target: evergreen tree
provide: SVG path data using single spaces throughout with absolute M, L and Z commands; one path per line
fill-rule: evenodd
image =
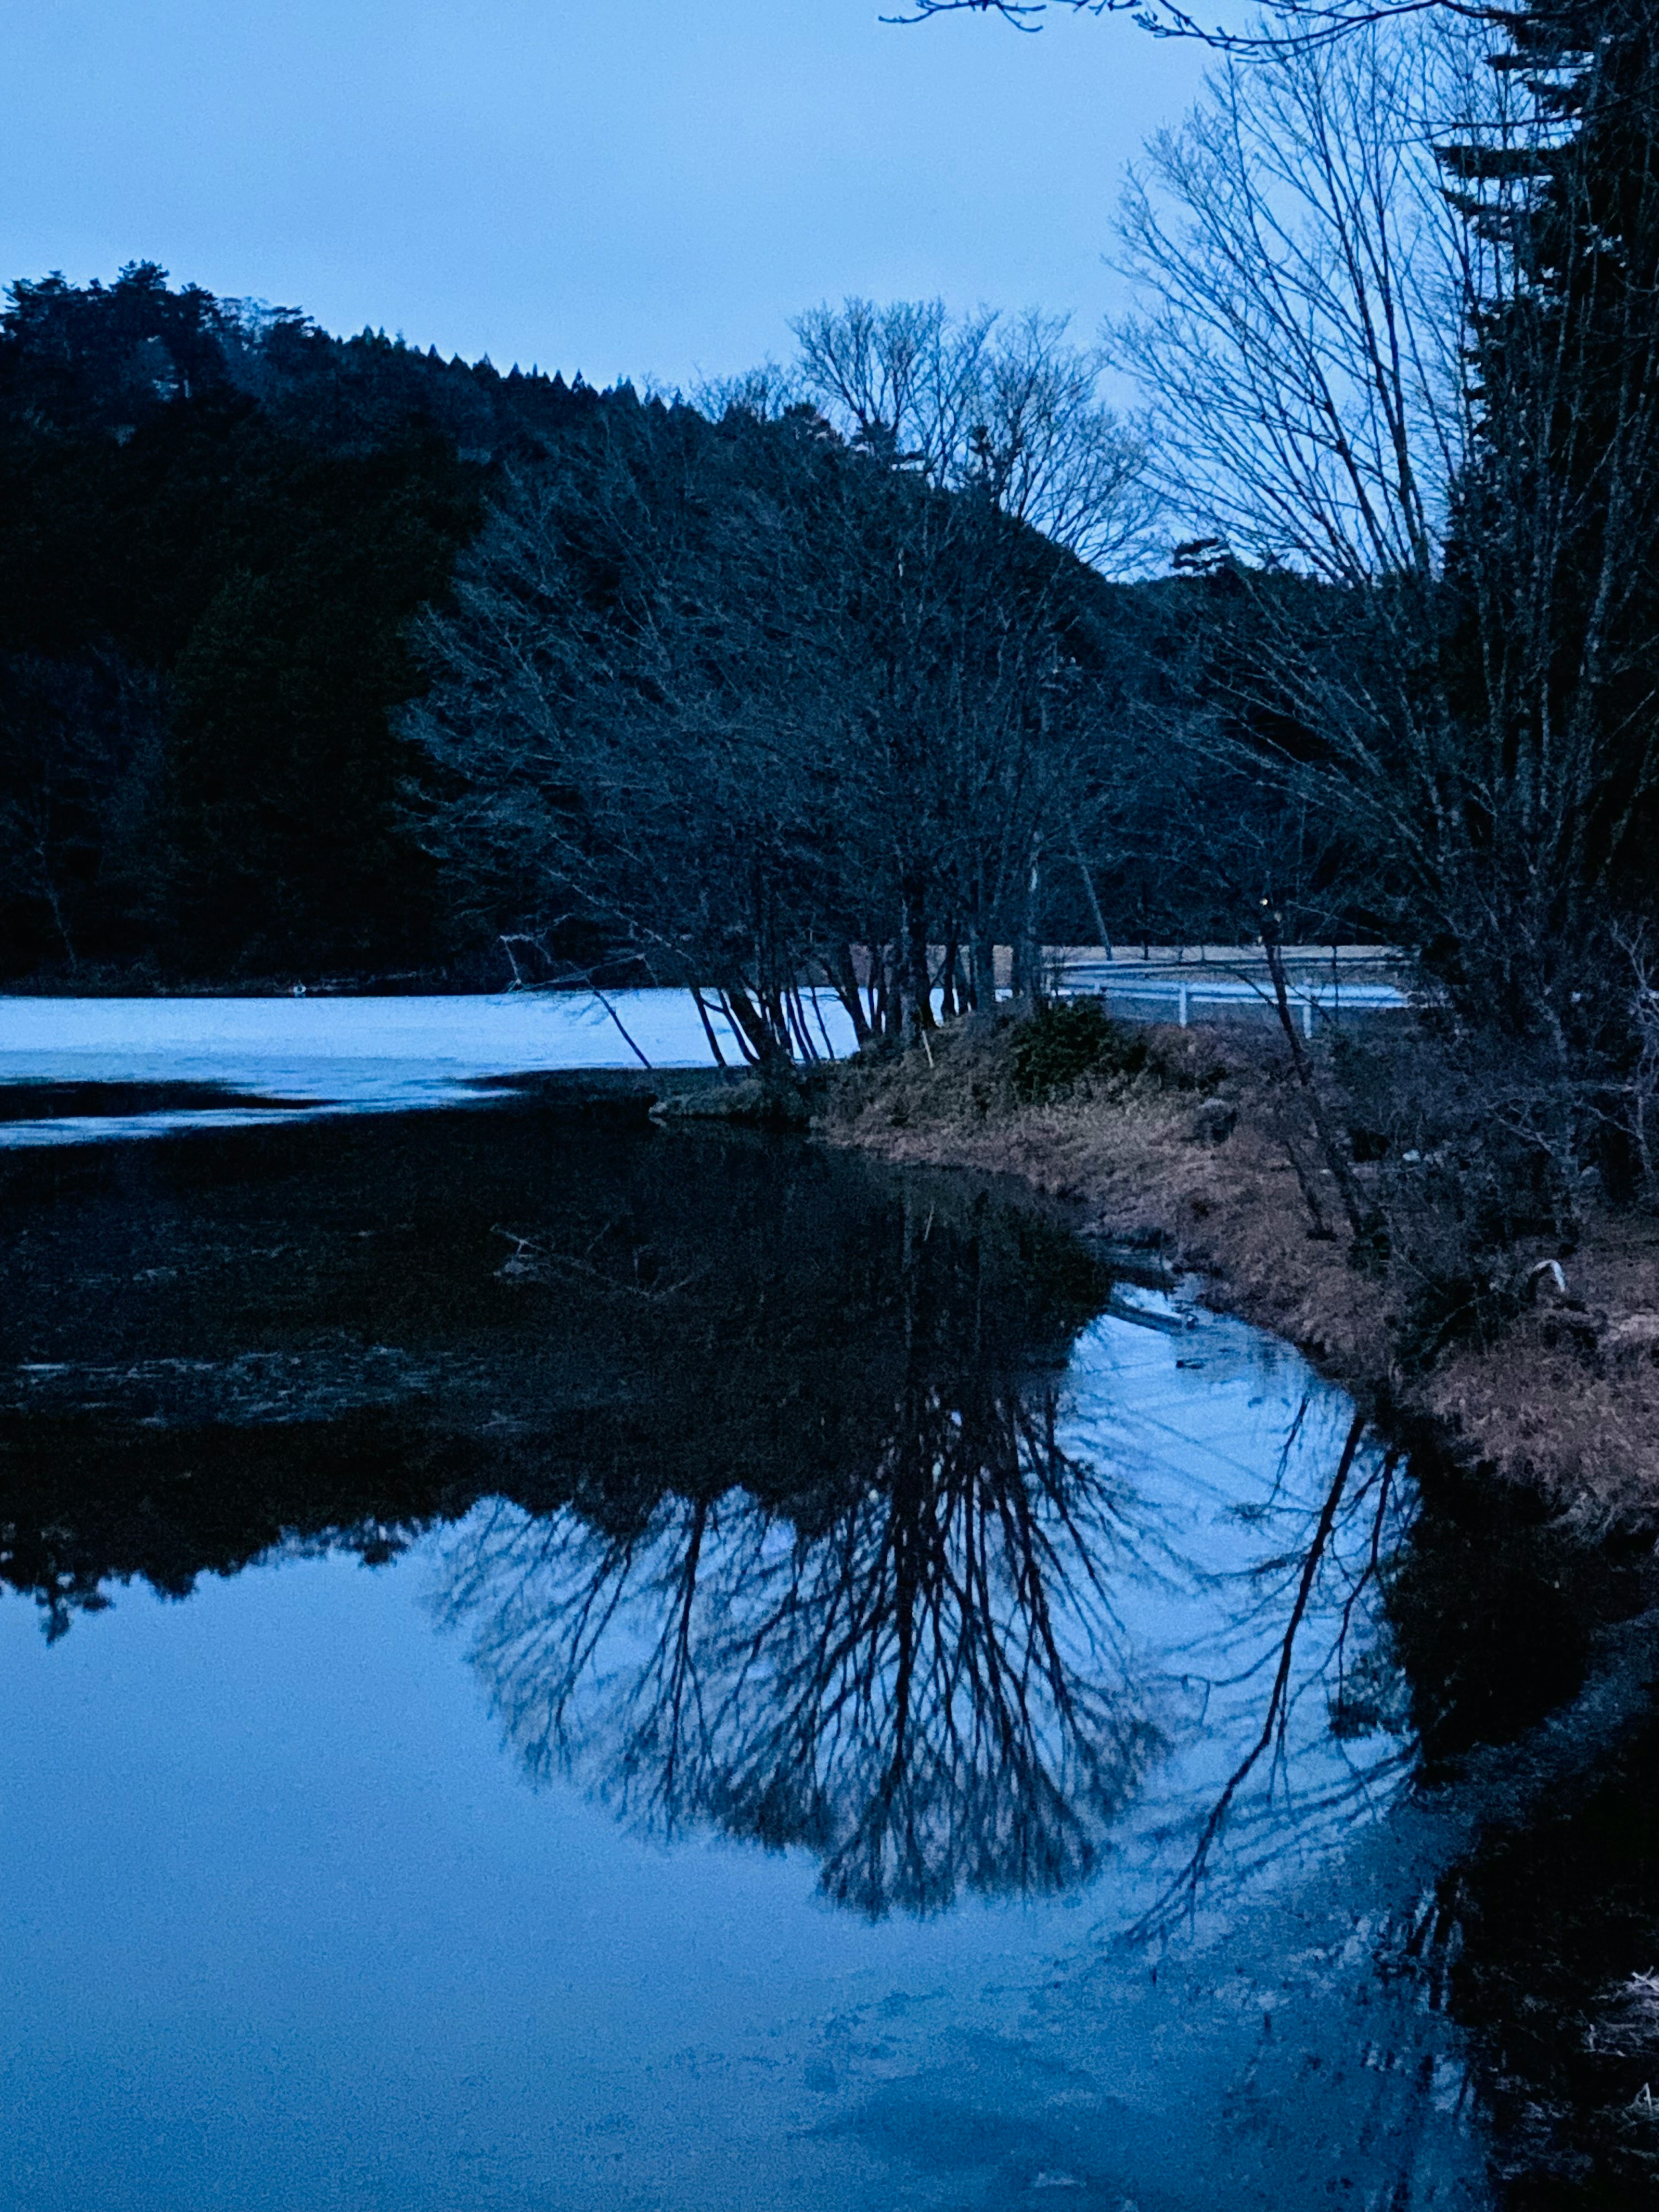
M 1586 1040 L 1613 979 L 1608 931 L 1654 914 L 1656 884 L 1650 856 L 1659 793 L 1659 19 L 1644 0 L 1536 0 L 1509 21 L 1513 49 L 1498 60 L 1522 77 L 1532 99 L 1528 125 L 1449 148 L 1443 158 L 1464 212 L 1496 249 L 1500 283 L 1474 309 L 1470 351 L 1476 410 L 1472 460 L 1460 485 L 1448 569 L 1455 611 L 1454 702 L 1473 737 L 1478 771 L 1467 793 L 1492 878 L 1492 907 L 1521 954 L 1508 976 L 1517 1026 L 1556 1025 Z
M 0 326 L 0 973 L 137 961 L 176 978 L 401 967 L 441 957 L 453 944 L 429 865 L 405 831 L 403 788 L 412 763 L 393 724 L 421 682 L 404 636 L 416 610 L 443 593 L 456 553 L 477 530 L 491 474 L 504 464 L 532 465 L 600 413 L 639 411 L 634 398 L 439 360 L 373 331 L 342 342 L 298 315 L 173 287 L 155 264 L 136 263 L 108 286 L 50 277 L 14 284 Z

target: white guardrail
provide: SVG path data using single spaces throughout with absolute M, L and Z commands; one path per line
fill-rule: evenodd
M 1279 1020 L 1272 983 L 1267 974 L 1230 975 L 1194 967 L 1188 975 L 1140 972 L 1133 962 L 1068 962 L 1059 969 L 1055 987 L 1060 996 L 1099 996 L 1110 1012 L 1121 1018 L 1172 1022 L 1184 1027 L 1194 1021 Z M 1287 995 L 1304 1034 L 1310 1036 L 1317 1024 L 1400 1012 L 1411 1003 L 1402 989 L 1385 981 L 1302 976 L 1287 979 Z

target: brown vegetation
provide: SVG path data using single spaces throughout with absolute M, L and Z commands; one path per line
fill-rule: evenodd
M 1627 1209 L 1586 1208 L 1571 1239 L 1523 1237 L 1504 1255 L 1510 1280 L 1523 1286 L 1480 1330 L 1425 1346 L 1413 1319 L 1411 1253 L 1375 1261 L 1331 1231 L 1340 1213 L 1332 1171 L 1321 1164 L 1293 1069 L 1282 1043 L 1262 1030 L 1155 1029 L 1130 1034 L 1096 1066 L 1036 1097 L 1020 1076 L 1021 1025 L 957 1024 L 917 1051 L 854 1061 L 836 1074 L 814 1124 L 819 1137 L 901 1161 L 1011 1173 L 1074 1206 L 1079 1231 L 1200 1278 L 1206 1299 L 1295 1342 L 1333 1379 L 1394 1420 L 1429 1423 L 1451 1449 L 1516 1479 L 1537 1482 L 1587 1527 L 1659 1518 L 1659 1221 Z M 1376 1191 L 1380 1171 L 1357 1161 L 1361 1188 Z

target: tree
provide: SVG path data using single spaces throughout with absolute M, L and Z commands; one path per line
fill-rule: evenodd
M 454 611 L 425 628 L 433 689 L 410 723 L 436 775 L 424 833 L 477 916 L 540 939 L 569 969 L 611 961 L 667 981 L 720 989 L 747 1049 L 760 1059 L 816 1056 L 816 1024 L 799 992 L 809 980 L 833 984 L 860 1036 L 929 1027 L 936 986 L 948 1007 L 991 1001 L 994 943 L 1021 945 L 1021 981 L 1034 982 L 1040 858 L 1066 818 L 1071 767 L 1111 659 L 1109 587 L 972 480 L 950 490 L 864 439 L 845 441 L 811 408 L 781 409 L 750 384 L 714 423 L 688 408 L 645 410 L 624 436 L 614 424 L 559 467 L 521 473 L 459 572 Z
M 1094 16 L 1123 14 L 1155 36 L 1191 38 L 1224 52 L 1246 56 L 1278 56 L 1293 49 L 1309 49 L 1336 45 L 1352 33 L 1394 20 L 1442 11 L 1462 19 L 1502 26 L 1510 20 L 1510 11 L 1500 5 L 1481 6 L 1474 0 L 1274 0 L 1265 14 L 1254 15 L 1241 30 L 1201 21 L 1174 0 L 909 0 L 909 13 L 889 20 L 919 22 L 943 14 L 967 12 L 995 15 L 1022 30 L 1036 30 L 1051 6 Z
M 1614 939 L 1644 924 L 1654 895 L 1646 857 L 1658 775 L 1651 549 L 1659 523 L 1659 331 L 1650 278 L 1659 258 L 1658 81 L 1652 32 L 1643 10 L 1604 7 L 1540 14 L 1524 23 L 1498 78 L 1521 89 L 1498 112 L 1442 146 L 1455 210 L 1474 240 L 1463 313 L 1468 427 L 1463 459 L 1451 480 L 1438 580 L 1390 577 L 1337 609 L 1304 665 L 1307 714 L 1330 738 L 1322 767 L 1385 854 L 1407 934 L 1465 1018 L 1540 1052 L 1561 1089 L 1563 1173 L 1577 1147 L 1566 1102 L 1575 1082 L 1615 1071 L 1629 1050 L 1629 1006 Z
M 941 301 L 896 301 L 884 307 L 850 297 L 838 309 L 821 305 L 793 322 L 799 350 L 783 387 L 809 400 L 852 446 L 891 465 L 915 470 L 938 489 L 981 489 L 1000 509 L 1107 572 L 1138 562 L 1150 517 L 1142 486 L 1147 459 L 1145 443 L 1097 394 L 1103 358 L 1068 341 L 1068 318 L 1030 311 L 1011 320 L 988 308 L 953 319 Z
M 1151 467 L 1165 502 L 1191 535 L 1212 534 L 1247 562 L 1295 567 L 1338 584 L 1435 572 L 1470 432 L 1462 344 L 1470 301 L 1490 289 L 1493 254 L 1446 202 L 1439 157 L 1439 119 L 1472 110 L 1490 41 L 1371 27 L 1329 48 L 1292 48 L 1261 61 L 1224 61 L 1182 128 L 1155 137 L 1126 190 L 1121 224 L 1124 269 L 1148 303 L 1112 333 L 1114 357 L 1139 379 L 1149 404 Z
M 1417 955 L 1424 986 L 1454 1024 L 1443 1066 L 1425 1048 L 1414 1088 L 1443 1102 L 1444 1127 L 1411 1149 L 1463 1159 L 1450 1199 L 1405 1190 L 1390 1206 L 1396 1243 L 1455 1206 L 1467 1228 L 1461 1256 L 1433 1259 L 1421 1237 L 1413 1264 L 1449 1311 L 1484 1311 L 1500 1245 L 1522 1223 L 1571 1235 L 1592 1164 L 1640 1141 L 1644 938 L 1655 907 L 1648 844 L 1659 790 L 1652 547 L 1659 524 L 1659 339 L 1650 280 L 1658 251 L 1654 39 L 1644 11 L 1601 5 L 1517 17 L 1512 43 L 1489 32 L 1393 23 L 1224 68 L 1207 111 L 1153 154 L 1169 220 L 1144 185 L 1129 204 L 1130 247 L 1165 296 L 1127 341 L 1175 396 L 1160 453 L 1187 481 L 1194 514 L 1224 526 L 1255 558 L 1231 564 L 1255 619 L 1224 684 L 1243 718 L 1225 741 L 1231 757 L 1340 836 L 1372 924 Z M 1478 1066 L 1485 1089 L 1471 1105 L 1462 1077 Z M 1287 590 L 1282 568 L 1300 568 L 1311 586 Z
M 597 435 L 555 466 L 516 476 L 457 577 L 454 611 L 427 621 L 423 647 L 437 681 L 409 725 L 438 773 L 423 832 L 474 916 L 538 939 L 555 964 L 632 966 L 658 981 L 723 989 L 744 1039 L 758 1058 L 811 1053 L 795 987 L 824 896 L 823 797 L 838 752 L 813 726 L 815 713 L 831 714 L 818 595 L 842 588 L 807 521 L 840 488 L 810 426 L 733 418 L 715 427 L 690 410 L 653 408 Z
M 380 451 L 323 462 L 281 441 L 266 461 L 265 503 L 259 517 L 236 516 L 240 540 L 173 664 L 167 820 L 173 960 L 188 967 L 213 946 L 263 973 L 314 964 L 350 968 L 421 955 L 434 933 L 434 887 L 430 866 L 400 821 L 399 788 L 416 764 L 393 725 L 397 712 L 421 683 L 403 632 L 420 605 L 442 594 L 452 560 L 478 519 L 477 477 L 435 438 L 417 436 Z
M 1531 8 L 1516 19 L 1507 64 L 1531 94 L 1531 132 L 1468 134 L 1445 151 L 1457 203 L 1471 228 L 1497 242 L 1514 274 L 1507 289 L 1476 301 L 1471 337 L 1478 380 L 1474 441 L 1461 488 L 1449 559 L 1470 669 L 1464 700 L 1499 732 L 1549 846 L 1515 860 L 1552 878 L 1554 933 L 1577 945 L 1611 909 L 1650 916 L 1659 669 L 1659 586 L 1651 556 L 1659 516 L 1659 43 L 1649 10 L 1618 0 Z
M 6 913 L 9 962 L 16 973 L 55 957 L 75 972 L 85 956 L 106 956 L 113 933 L 157 897 L 161 886 L 155 851 L 163 805 L 161 715 L 155 682 L 106 652 L 82 663 L 29 655 L 0 655 L 0 910 Z
M 1322 784 L 1372 843 L 1392 890 L 1395 921 L 1469 1004 L 1522 1034 L 1556 1021 L 1572 990 L 1584 991 L 1613 846 L 1627 833 L 1651 770 L 1644 757 L 1616 769 L 1601 701 L 1623 684 L 1622 720 L 1645 726 L 1629 664 L 1633 580 L 1644 568 L 1651 343 L 1624 327 L 1604 349 L 1623 381 L 1595 367 L 1585 316 L 1553 273 L 1546 210 L 1584 156 L 1547 146 L 1547 122 L 1486 32 L 1449 33 L 1393 25 L 1359 31 L 1340 44 L 1224 64 L 1184 132 L 1157 142 L 1125 210 L 1129 266 L 1162 296 L 1118 341 L 1153 390 L 1166 491 L 1257 563 L 1296 566 L 1335 587 L 1274 624 L 1262 665 L 1316 744 L 1283 763 L 1299 788 Z M 1446 171 L 1487 184 L 1486 198 L 1443 190 Z
M 932 1025 L 930 947 L 939 946 L 945 1011 L 994 1003 L 994 945 L 1012 945 L 1016 994 L 1038 989 L 1044 865 L 1068 854 L 1084 759 L 1123 680 L 1121 607 L 1089 570 L 1000 506 L 980 485 L 945 493 L 900 470 L 865 475 L 865 501 L 843 516 L 855 526 L 836 568 L 858 581 L 855 596 L 842 603 L 835 649 L 852 716 L 845 736 L 850 848 L 857 856 L 863 942 L 873 951 L 891 939 L 884 969 L 887 1028 L 921 1031 Z

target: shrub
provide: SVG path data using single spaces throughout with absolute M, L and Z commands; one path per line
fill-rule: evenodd
M 1067 1095 L 1080 1080 L 1091 1075 L 1124 1076 L 1139 1073 L 1147 1064 L 1148 1047 L 1139 1033 L 1111 1019 L 1101 1001 L 1089 997 L 1042 1003 L 1018 1028 L 1013 1042 L 1013 1079 L 1017 1095 L 1027 1103 L 1039 1103 Z

